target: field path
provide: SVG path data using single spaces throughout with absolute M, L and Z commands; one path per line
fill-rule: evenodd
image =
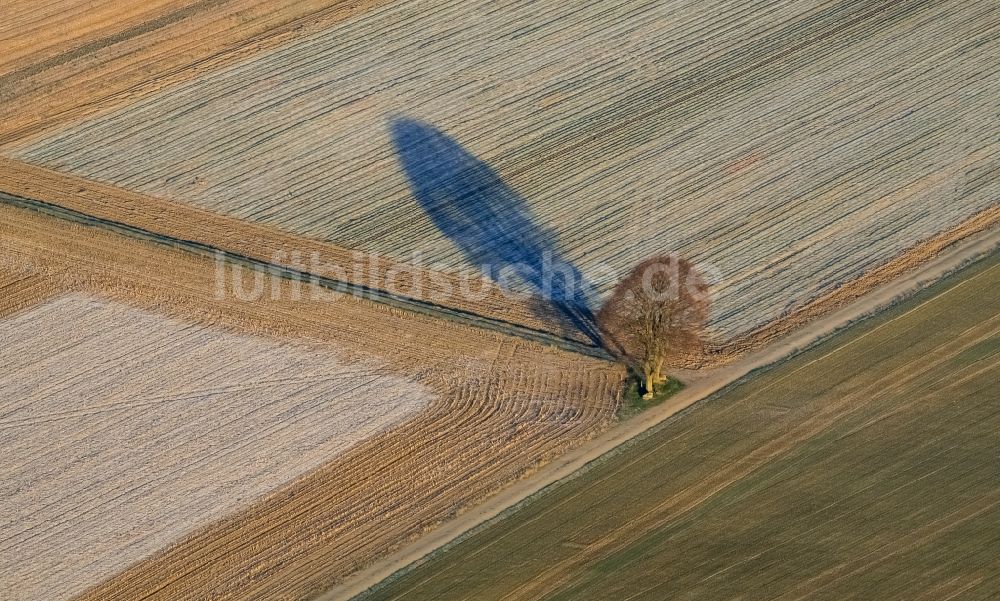
M 970 238 L 906 275 L 881 286 L 854 302 L 817 320 L 774 343 L 730 365 L 706 371 L 700 375 L 689 374 L 689 386 L 663 405 L 648 411 L 571 452 L 541 470 L 530 479 L 516 483 L 486 503 L 448 523 L 413 544 L 374 564 L 324 595 L 322 601 L 353 598 L 393 574 L 498 517 L 509 509 L 550 485 L 570 476 L 593 460 L 701 400 L 739 382 L 754 371 L 783 360 L 859 320 L 892 304 L 976 259 L 996 251 L 1000 246 L 1000 229 L 995 228 Z M 989 271 L 1000 269 L 997 265 Z
M 26 208 L 65 220 L 98 227 L 137 239 L 177 248 L 258 270 L 301 281 L 308 281 L 337 292 L 345 293 L 372 300 L 391 307 L 493 331 L 556 347 L 565 350 L 604 359 L 611 358 L 604 350 L 596 346 L 550 332 L 503 320 L 491 315 L 448 306 L 356 283 L 348 279 L 338 279 L 227 250 L 223 247 L 214 247 L 196 240 L 177 238 L 79 212 L 56 205 L 10 195 L 0 191 L 0 203 Z
M 588 341 L 580 331 L 566 327 L 552 309 L 540 309 L 537 303 L 502 294 L 498 287 L 487 281 L 472 299 L 449 293 L 441 297 L 442 290 L 463 290 L 458 274 L 420 269 L 422 281 L 428 284 L 416 293 L 401 287 L 385 273 L 407 271 L 390 258 L 366 254 L 366 261 L 377 261 L 376 276 L 344 272 L 344 277 L 330 277 L 307 266 L 292 253 L 313 253 L 321 265 L 350 265 L 358 260 L 350 250 L 328 242 L 315 241 L 264 226 L 88 180 L 0 157 L 0 203 L 40 212 L 70 222 L 94 226 L 133 238 L 225 260 L 247 267 L 304 281 L 313 281 L 326 288 L 366 298 L 391 307 L 476 327 L 607 360 L 608 354 Z M 748 352 L 759 349 L 799 327 L 846 304 L 888 282 L 901 278 L 958 242 L 996 228 L 1000 222 L 1000 205 L 994 205 L 957 225 L 915 245 L 886 262 L 766 325 L 730 339 L 711 341 L 701 367 L 728 364 Z
M 211 258 L 0 203 L 0 253 L 10 273 L 35 273 L 56 284 L 56 292 L 76 292 L 197 325 L 331 350 L 347 362 L 378 361 L 384 372 L 410 378 L 434 391 L 436 400 L 412 419 L 372 438 L 244 508 L 144 558 L 83 594 L 88 599 L 311 598 L 392 550 L 429 531 L 612 425 L 624 371 L 615 364 L 446 320 L 404 311 L 349 295 L 306 289 L 296 298 L 291 279 L 275 278 L 279 293 L 249 300 L 219 291 L 216 264 Z M 83 409 L 51 407 L 32 417 L 43 425 L 58 425 L 58 419 L 105 419 L 121 405 L 96 403 Z M 25 424 L 26 416 L 12 415 L 6 425 L 15 428 Z
M 437 306 L 554 334 L 547 337 L 546 344 L 558 344 L 556 338 L 583 338 L 577 331 L 559 327 L 559 317 L 532 304 L 503 294 L 495 284 L 481 277 L 465 279 L 462 274 L 410 267 L 409 272 L 419 272 L 422 287 L 416 291 L 388 273 L 406 274 L 408 270 L 391 258 L 305 237 L 188 205 L 174 200 L 147 195 L 0 156 L 0 202 L 32 209 L 69 221 L 94 225 L 133 237 L 169 245 L 204 254 L 218 249 L 246 261 L 299 271 L 309 270 L 313 275 L 328 275 L 336 265 L 343 268 L 335 277 L 353 289 L 371 290 L 376 297 L 384 290 L 383 301 L 394 295 L 412 309 L 413 303 Z M 473 293 L 469 299 L 450 291 L 463 289 L 464 285 Z M 365 269 L 352 269 L 359 261 L 367 265 Z

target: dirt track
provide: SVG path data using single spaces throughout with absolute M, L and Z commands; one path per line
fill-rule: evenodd
M 391 575 L 455 540 L 480 525 L 488 522 L 550 484 L 568 477 L 594 459 L 692 405 L 724 389 L 755 371 L 786 358 L 860 319 L 891 304 L 977 258 L 996 251 L 1000 246 L 1000 229 L 996 228 L 967 240 L 906 275 L 874 289 L 866 295 L 753 353 L 730 365 L 694 374 L 688 374 L 689 386 L 664 404 L 646 412 L 562 457 L 544 468 L 532 478 L 513 485 L 471 512 L 446 524 L 431 534 L 368 568 L 322 596 L 321 601 L 352 598 Z
M 524 202 L 538 228 L 551 231 L 555 247 L 604 293 L 632 266 L 653 253 L 676 251 L 716 269 L 712 331 L 727 339 L 764 326 L 997 203 L 998 142 L 995 100 L 998 6 L 962 0 L 926 1 L 800 0 L 739 5 L 719 0 L 616 0 L 569 5 L 558 0 L 505 4 L 437 0 L 427 3 L 398 1 L 163 90 L 97 118 L 70 121 L 41 139 L 4 148 L 6 156 L 353 248 L 370 249 L 406 261 L 412 251 L 458 269 L 468 258 L 421 207 L 397 159 L 408 154 L 435 165 L 448 159 L 419 141 L 400 147 L 386 122 L 399 112 L 439 129 L 486 163 Z
M 314 595 L 351 573 L 610 426 L 623 374 L 618 366 L 437 319 L 424 318 L 344 295 L 294 299 L 289 281 L 281 280 L 280 298 L 241 302 L 230 292 L 217 298 L 213 262 L 182 251 L 162 248 L 3 205 L 0 209 L 0 251 L 9 263 L 48 279 L 59 289 L 79 291 L 203 324 L 331 349 L 348 360 L 372 359 L 386 365 L 387 372 L 415 379 L 436 393 L 439 400 L 412 420 L 361 445 L 251 507 L 205 529 L 165 551 L 130 568 L 83 597 L 93 599 L 166 599 L 241 598 L 255 594 L 268 599 Z
M 320 265 L 352 265 L 359 261 L 354 251 L 331 243 L 307 238 L 262 225 L 211 212 L 178 202 L 137 193 L 29 164 L 0 157 L 0 191 L 60 206 L 89 215 L 139 228 L 154 235 L 160 235 L 226 250 L 268 263 L 308 271 L 309 263 L 290 261 L 292 250 L 305 257 L 315 252 Z M 859 277 L 759 328 L 730 340 L 712 342 L 705 357 L 698 358 L 696 365 L 703 367 L 728 364 L 749 352 L 762 348 L 774 340 L 921 266 L 957 242 L 1000 225 L 1000 205 L 994 205 L 952 228 L 919 243 Z M 412 274 L 390 258 L 364 254 L 371 267 L 359 273 L 348 271 L 346 282 L 397 292 L 403 296 L 486 317 L 501 324 L 510 323 L 584 343 L 581 333 L 572 330 L 558 314 L 535 303 L 504 295 L 491 283 L 481 282 L 484 299 L 470 300 L 452 292 L 460 289 L 459 277 L 452 273 L 421 270 L 422 289 L 407 288 L 404 280 L 387 278 L 386 273 Z
M 479 277 L 469 280 L 470 298 L 456 292 L 463 289 L 463 280 L 454 273 L 407 268 L 392 259 L 285 232 L 278 229 L 201 209 L 179 202 L 138 193 L 22 162 L 0 157 L 0 191 L 141 229 L 155 236 L 164 236 L 224 250 L 265 262 L 314 273 L 319 276 L 340 278 L 349 283 L 381 290 L 545 332 L 552 332 L 559 336 L 585 341 L 580 333 L 566 327 L 558 314 L 542 305 L 503 295 L 496 285 Z M 422 286 L 416 289 L 409 284 L 418 276 Z M 334 276 L 335 266 L 342 270 Z

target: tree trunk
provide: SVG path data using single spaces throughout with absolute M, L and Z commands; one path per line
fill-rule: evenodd
M 644 374 L 644 381 L 645 393 L 642 398 L 646 400 L 652 399 L 654 394 L 655 376 L 654 372 L 647 367 Z
M 661 384 L 666 382 L 666 378 L 667 377 L 663 376 L 662 369 L 664 361 L 661 357 L 655 361 L 654 373 L 653 371 L 655 382 L 657 384 Z

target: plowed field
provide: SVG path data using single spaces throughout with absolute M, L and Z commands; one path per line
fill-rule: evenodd
M 71 292 L 1 321 L 0 436 L 4 450 L 0 463 L 4 475 L 0 532 L 0 588 L 18 599 L 64 599 L 79 593 L 190 534 L 255 502 L 262 496 L 323 465 L 355 445 L 426 409 L 434 396 L 428 388 L 385 372 L 374 363 L 340 361 L 335 353 L 303 349 L 264 338 L 217 331 Z
M 717 275 L 712 329 L 721 341 L 757 330 L 997 204 L 998 71 L 995 62 L 1000 7 L 988 2 L 799 1 L 735 6 L 724 2 L 589 2 L 581 5 L 552 0 L 500 8 L 484 3 L 438 0 L 432 3 L 400 2 L 328 23 L 326 28 L 178 83 L 95 118 L 68 124 L 46 136 L 8 146 L 7 156 L 351 249 L 371 250 L 403 262 L 419 251 L 423 260 L 453 270 L 467 265 L 467 258 L 424 213 L 394 155 L 408 151 L 428 162 L 449 160 L 430 149 L 398 149 L 391 140 L 388 121 L 401 113 L 438 128 L 492 166 L 527 203 L 539 227 L 555 234 L 556 248 L 603 291 L 644 256 L 673 249 L 693 258 Z
M 1000 559 L 994 551 L 1000 530 L 1000 465 L 996 460 L 1000 431 L 1000 255 L 995 255 L 875 318 L 859 324 L 803 354 L 668 421 L 651 434 L 606 455 L 576 477 L 549 488 L 508 516 L 361 599 L 451 600 L 484 599 L 600 600 L 727 599 L 831 600 L 996 599 L 1000 593 Z
M 295 301 L 288 289 L 274 301 L 267 295 L 253 302 L 238 302 L 232 294 L 217 295 L 214 261 L 8 207 L 0 207 L 0 252 L 12 263 L 31 270 L 65 290 L 155 313 L 187 324 L 194 333 L 210 324 L 216 330 L 305 345 L 336 356 L 341 365 L 378 365 L 385 378 L 355 383 L 378 394 L 395 390 L 401 377 L 434 394 L 428 407 L 403 423 L 352 447 L 339 457 L 332 452 L 318 469 L 143 559 L 86 595 L 86 599 L 185 599 L 301 596 L 318 592 L 362 566 L 607 427 L 617 407 L 622 371 L 611 364 L 445 321 L 406 314 L 357 298 L 334 294 Z M 9 319 L 24 318 L 46 305 L 13 314 Z M 189 376 L 173 375 L 163 377 L 179 386 Z M 114 360 L 105 369 L 117 369 Z

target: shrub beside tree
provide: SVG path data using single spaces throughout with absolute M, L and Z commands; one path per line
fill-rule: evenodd
M 673 255 L 658 255 L 645 260 L 634 268 L 630 274 L 618 284 L 597 315 L 597 322 L 610 349 L 624 359 L 634 372 L 641 377 L 646 399 L 652 398 L 656 386 L 666 381 L 662 368 L 674 362 L 700 354 L 703 348 L 703 334 L 707 322 L 709 307 L 708 286 L 705 280 L 689 260 Z

